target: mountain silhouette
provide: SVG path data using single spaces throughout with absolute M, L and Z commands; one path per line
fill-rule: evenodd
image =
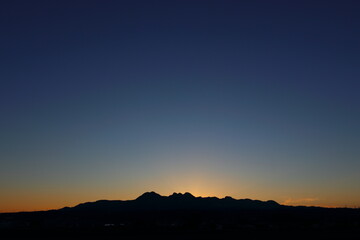
M 153 201 L 158 200 L 162 198 L 162 196 L 157 193 L 152 191 L 153 192 L 146 192 L 140 196 L 135 200 L 140 201 L 150 201 L 148 200 Z
M 155 236 L 164 239 L 228 239 L 241 236 L 245 239 L 260 239 L 271 236 L 277 238 L 281 235 L 285 238 L 300 239 L 356 239 L 360 234 L 360 209 L 352 209 L 342 208 L 336 209 L 316 207 L 295 207 L 282 205 L 272 200 L 265 201 L 246 199 L 235 199 L 228 196 L 223 198 L 211 197 L 196 197 L 189 193 L 174 193 L 168 196 L 162 196 L 155 192 L 146 192 L 133 200 L 103 200 L 82 203 L 72 207 L 67 207 L 56 210 L 32 212 L 6 213 L 0 214 L 0 235 L 18 239 L 25 239 L 43 237 L 48 240 L 50 236 L 56 236 L 56 239 L 102 239 L 105 235 L 112 239 L 142 239 Z M 253 238 L 254 234 L 258 234 L 257 238 Z
M 151 192 L 146 192 L 134 200 L 121 201 L 119 200 L 101 200 L 94 202 L 89 202 L 80 204 L 72 208 L 68 208 L 62 209 L 68 211 L 104 211 L 123 212 L 145 210 L 151 211 L 158 210 L 232 210 L 257 209 L 273 209 L 285 207 L 272 200 L 266 201 L 243 199 L 237 200 L 230 197 L 221 198 L 213 197 L 196 197 L 187 192 L 183 194 L 181 193 L 174 193 L 169 196 L 163 196 L 153 191 Z

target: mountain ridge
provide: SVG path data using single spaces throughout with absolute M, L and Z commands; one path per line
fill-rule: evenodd
M 174 193 L 168 196 L 163 196 L 153 191 L 149 192 L 145 192 L 134 200 L 100 200 L 93 202 L 89 202 L 81 203 L 73 207 L 68 207 L 59 209 L 65 211 L 93 211 L 97 212 L 101 211 L 110 212 L 108 211 L 117 212 L 145 211 L 170 210 L 226 210 L 257 209 L 272 209 L 286 207 L 272 200 L 265 201 L 248 199 L 235 199 L 228 196 L 223 198 L 213 197 L 196 197 L 189 192 L 181 193 Z
M 20 239 L 27 239 L 42 236 L 54 236 L 63 235 L 65 240 L 75 236 L 79 239 L 103 239 L 95 236 L 112 236 L 108 239 L 125 238 L 131 236 L 142 239 L 146 236 L 156 236 L 161 235 L 167 239 L 171 236 L 182 236 L 174 239 L 183 239 L 184 234 L 191 236 L 202 236 L 207 239 L 214 234 L 221 234 L 229 236 L 253 236 L 254 232 L 262 233 L 267 237 L 269 233 L 276 234 L 283 231 L 288 239 L 288 233 L 305 233 L 310 236 L 319 232 L 329 233 L 326 237 L 334 235 L 330 231 L 338 231 L 342 240 L 345 233 L 350 237 L 359 236 L 360 230 L 360 209 L 336 209 L 316 207 L 297 207 L 282 205 L 272 200 L 265 201 L 246 199 L 235 199 L 228 196 L 223 198 L 211 197 L 196 197 L 189 193 L 174 193 L 168 196 L 162 196 L 155 192 L 147 192 L 132 200 L 103 200 L 81 203 L 73 207 L 66 207 L 58 210 L 12 213 L 0 213 L 0 234 L 7 234 L 12 237 L 16 236 Z M 301 239 L 309 239 L 305 237 Z
M 226 200 L 231 201 L 229 200 L 242 201 L 247 201 L 262 202 L 267 203 L 265 202 L 273 203 L 278 205 L 282 205 L 273 200 L 261 200 L 246 198 L 240 199 L 236 199 L 230 196 L 226 196 L 222 198 L 221 198 L 214 196 L 209 196 L 205 197 L 201 196 L 196 197 L 192 194 L 189 192 L 182 193 L 180 192 L 174 192 L 170 195 L 166 196 L 162 195 L 159 194 L 154 191 L 149 191 L 142 194 L 136 198 L 131 200 L 109 200 L 103 199 L 90 202 L 88 202 L 77 204 L 79 205 L 88 203 L 103 202 L 123 202 L 130 201 L 149 200 L 170 199 L 179 199 L 183 200 L 196 199 L 207 199 Z
M 115 207 L 115 210 L 119 210 L 119 206 L 123 205 L 123 207 L 133 210 L 138 206 L 142 204 L 145 205 L 140 209 L 144 211 L 145 206 L 150 210 L 152 206 L 155 210 L 159 210 L 159 206 L 168 202 L 166 210 L 169 210 L 169 204 L 173 206 L 177 204 L 177 209 L 188 206 L 190 201 L 192 208 L 200 206 L 200 209 L 210 209 L 205 206 L 210 204 L 212 208 L 221 207 L 238 209 L 253 209 L 290 208 L 337 209 L 343 209 L 341 208 L 331 208 L 315 206 L 299 206 L 283 205 L 273 200 L 259 200 L 246 198 L 240 199 L 236 199 L 230 196 L 227 196 L 220 198 L 213 196 L 209 196 L 205 197 L 201 196 L 196 197 L 188 192 L 183 193 L 179 192 L 175 192 L 167 196 L 160 195 L 154 191 L 149 191 L 142 194 L 136 198 L 131 200 L 111 200 L 103 199 L 80 203 L 74 206 L 66 206 L 62 208 L 49 210 L 30 211 L 10 212 L 2 212 L 0 215 L 3 214 L 32 213 L 37 212 L 60 211 L 85 210 L 85 209 L 89 210 L 94 209 L 97 207 L 102 208 L 110 209 Z M 351 208 L 343 208 L 347 210 Z M 214 203 L 219 203 L 218 205 Z

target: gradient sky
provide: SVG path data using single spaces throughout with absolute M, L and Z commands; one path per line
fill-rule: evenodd
M 197 196 L 212 196 L 272 200 L 291 205 L 347 206 L 360 207 L 360 1 L 267 1 L 212 1 L 208 0 L 156 1 L 69 1 L 8 1 L 0 2 L 0 211 L 52 209 L 100 199 L 133 199 L 146 191 L 155 191 L 163 195 L 188 191 Z

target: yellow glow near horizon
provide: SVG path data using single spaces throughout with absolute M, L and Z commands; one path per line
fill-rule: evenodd
M 105 192 L 101 194 L 93 192 L 82 193 L 81 195 L 77 195 L 74 193 L 60 194 L 58 195 L 54 194 L 51 196 L 45 194 L 35 195 L 27 195 L 7 196 L 6 198 L 2 198 L 0 204 L 0 212 L 34 211 L 56 209 L 62 208 L 67 206 L 71 207 L 81 203 L 94 201 L 102 199 L 115 200 L 132 200 L 139 196 L 143 193 L 149 191 L 154 191 L 164 196 L 171 195 L 173 192 L 182 193 L 188 192 L 197 197 L 209 197 L 213 196 L 221 198 L 226 196 L 230 196 L 236 199 L 245 198 L 264 200 L 271 200 L 269 199 L 256 197 L 249 194 L 243 193 L 244 197 L 239 197 L 229 193 L 230 188 L 228 189 L 223 188 L 221 183 L 216 184 L 216 179 L 212 181 L 205 181 L 205 179 L 199 177 L 197 178 L 190 178 L 181 184 L 168 185 L 157 189 L 142 189 L 137 192 L 133 189 L 128 191 L 124 190 L 117 193 Z M 297 198 L 285 198 L 273 195 L 275 196 L 271 199 L 285 205 L 300 206 L 341 207 L 349 207 L 356 208 L 360 206 L 360 204 L 351 201 L 345 202 L 341 199 L 331 198 L 333 199 L 301 197 Z
M 359 207 L 360 203 L 353 202 L 350 200 L 359 199 L 359 195 L 348 195 L 333 192 L 326 194 L 315 187 L 311 189 L 306 187 L 298 186 L 289 189 L 287 185 L 277 184 L 276 188 L 272 188 L 273 182 L 254 177 L 246 173 L 247 169 L 242 172 L 234 174 L 230 172 L 221 171 L 221 166 L 214 164 L 180 164 L 175 161 L 167 164 L 157 165 L 151 166 L 157 171 L 150 169 L 155 173 L 151 175 L 145 173 L 147 169 L 133 177 L 133 181 L 123 182 L 122 177 L 114 174 L 106 178 L 94 178 L 90 181 L 74 183 L 71 188 L 66 188 L 59 186 L 57 188 L 31 189 L 18 189 L 11 192 L 0 200 L 0 212 L 34 211 L 41 210 L 57 209 L 68 206 L 71 207 L 81 203 L 94 201 L 102 199 L 115 200 L 133 200 L 145 192 L 154 191 L 164 196 L 171 195 L 173 192 L 182 193 L 188 192 L 195 196 L 207 197 L 212 196 L 222 198 L 226 196 L 230 196 L 236 199 L 248 198 L 262 200 L 274 200 L 281 204 L 292 205 L 297 206 L 297 205 L 330 207 Z

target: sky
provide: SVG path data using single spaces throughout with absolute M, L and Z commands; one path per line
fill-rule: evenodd
M 302 205 L 348 207 L 360 207 L 360 2 L 355 0 L 269 1 L 250 0 L 238 1 L 185 0 L 159 1 L 95 1 L 91 0 L 35 1 L 8 1 L 0 2 L 0 212 L 55 209 L 101 199 L 133 199 L 147 191 L 155 191 L 165 196 L 175 192 L 190 192 L 196 196 L 212 196 L 271 200 L 290 205 Z

